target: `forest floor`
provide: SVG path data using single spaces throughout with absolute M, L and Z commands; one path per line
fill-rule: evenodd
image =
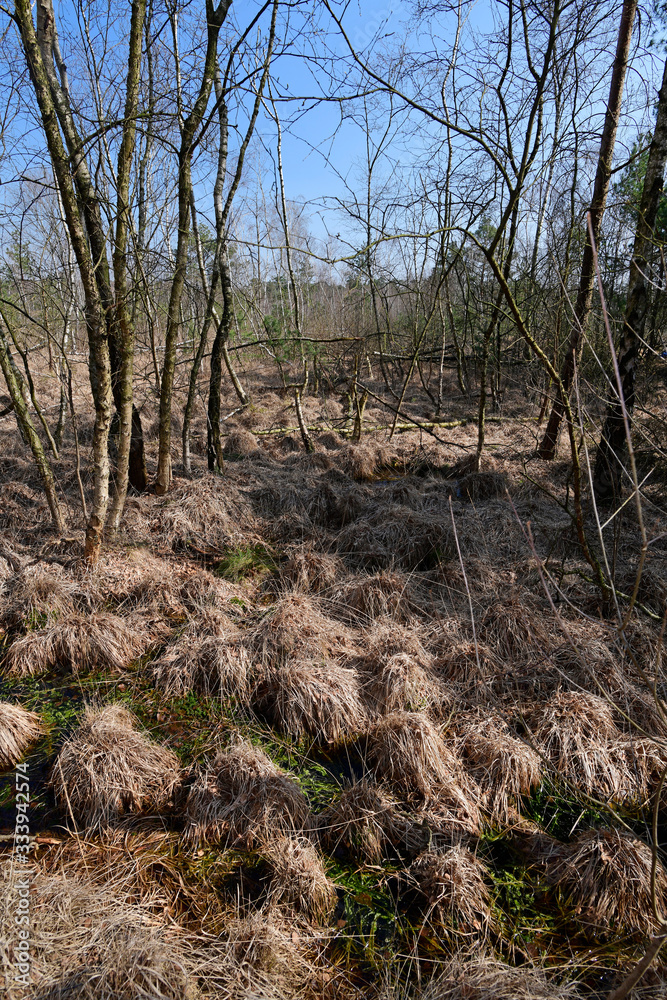
M 395 433 L 374 429 L 355 444 L 345 441 L 343 407 L 334 391 L 304 397 L 317 452 L 304 453 L 291 402 L 258 376 L 249 407 L 227 420 L 224 475 L 205 471 L 203 411 L 194 430 L 194 477 L 176 476 L 168 495 L 129 496 L 121 529 L 93 570 L 81 564 L 83 520 L 69 431 L 54 470 L 68 518 L 67 538 L 54 539 L 36 472 L 10 415 L 0 420 L 0 859 L 0 952 L 8 997 L 166 998 L 460 1000 L 605 997 L 641 955 L 667 906 L 667 784 L 667 724 L 661 628 L 667 590 L 667 470 L 657 468 L 646 487 L 643 514 L 651 543 L 631 617 L 619 631 L 635 581 L 641 542 L 635 505 L 629 502 L 600 532 L 586 488 L 582 522 L 591 548 L 612 569 L 618 596 L 604 600 L 579 544 L 573 515 L 571 462 L 535 459 L 537 409 L 518 393 L 489 424 L 481 472 L 468 471 L 476 439 L 475 400 L 450 395 L 443 420 L 470 420 L 457 427 Z M 30 990 L 15 983 L 17 875 L 30 877 Z M 15 764 L 21 758 L 30 788 L 29 824 L 32 847 L 27 864 L 17 862 Z M 667 952 L 631 996 L 653 1000 L 667 996 Z M 422 423 L 434 415 L 416 387 L 404 409 Z M 392 415 L 370 400 L 365 424 L 385 428 Z M 150 463 L 154 461 L 156 425 L 144 411 Z M 85 490 L 91 430 L 81 421 Z M 652 893 L 654 819 L 659 843 Z

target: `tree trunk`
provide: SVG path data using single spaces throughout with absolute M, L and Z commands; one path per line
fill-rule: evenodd
M 194 107 L 182 125 L 179 155 L 178 190 L 178 236 L 174 271 L 168 307 L 164 359 L 160 390 L 158 467 L 155 488 L 158 495 L 164 495 L 171 485 L 171 414 L 178 328 L 187 266 L 187 255 L 192 188 L 191 169 L 195 135 L 203 121 L 213 84 L 219 33 L 232 0 L 222 0 L 215 9 L 211 0 L 206 1 L 207 22 L 207 44 L 202 79 Z
M 666 60 L 659 96 L 657 119 L 648 158 L 630 267 L 629 284 L 622 335 L 617 354 L 620 387 L 613 372 L 610 377 L 612 393 L 595 462 L 593 485 L 596 498 L 601 502 L 620 497 L 622 473 L 627 446 L 625 417 L 630 422 L 635 400 L 635 379 L 639 347 L 643 336 L 648 304 L 648 280 L 651 264 L 652 237 L 663 188 L 665 165 L 667 161 L 667 64 Z
M 108 448 L 111 408 L 111 373 L 105 315 L 96 280 L 96 272 L 80 213 L 72 177 L 77 175 L 81 154 L 71 161 L 63 145 L 58 124 L 59 119 L 51 84 L 52 77 L 58 87 L 52 61 L 48 62 L 52 48 L 46 45 L 47 65 L 44 60 L 33 22 L 30 0 L 15 0 L 14 12 L 39 109 L 51 161 L 61 197 L 69 234 L 75 254 L 84 292 L 86 320 L 89 346 L 91 385 L 95 407 L 95 419 L 93 437 L 94 491 L 93 507 L 87 524 L 84 554 L 88 562 L 95 563 L 99 557 L 108 504 L 109 469 Z M 52 13 L 42 4 L 37 10 L 47 24 L 54 23 Z
M 624 83 L 628 61 L 633 25 L 637 7 L 637 0 L 624 0 L 612 73 L 609 97 L 602 135 L 590 212 L 593 236 L 593 241 L 597 244 L 610 182 L 614 146 L 620 115 Z M 573 322 L 570 338 L 561 367 L 560 378 L 563 391 L 569 394 L 572 385 L 577 355 L 590 312 L 595 275 L 593 245 L 587 231 Z M 538 451 L 541 458 L 550 460 L 554 458 L 560 426 L 565 409 L 560 389 L 555 398 L 545 433 Z
M 18 369 L 12 362 L 9 345 L 4 331 L 0 325 L 0 364 L 12 402 L 17 421 L 22 437 L 30 446 L 42 483 L 50 510 L 55 531 L 62 536 L 64 529 L 64 522 L 57 497 L 53 473 L 41 441 L 33 423 L 24 396 L 24 388 L 21 384 L 22 378 Z
M 130 174 L 135 144 L 144 19 L 146 10 L 146 0 L 133 0 L 131 17 L 127 85 L 122 139 L 118 156 L 116 229 L 113 259 L 117 344 L 120 364 L 115 395 L 120 427 L 115 492 L 110 513 L 111 531 L 118 530 L 127 492 L 130 473 L 137 488 L 145 489 L 147 482 L 140 418 L 133 403 L 134 333 L 128 301 L 127 272 L 127 240 L 130 221 Z

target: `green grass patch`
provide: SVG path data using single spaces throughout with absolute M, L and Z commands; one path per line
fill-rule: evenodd
M 278 566 L 275 554 L 267 546 L 260 544 L 244 546 L 228 550 L 224 557 L 213 567 L 213 571 L 216 575 L 233 582 L 238 582 L 244 579 L 273 574 Z
M 529 796 L 522 799 L 521 812 L 528 818 L 540 824 L 548 834 L 560 840 L 567 841 L 573 836 L 577 829 L 608 824 L 615 811 L 611 806 L 597 806 L 589 801 L 576 798 L 568 787 L 547 779 Z
M 406 934 L 410 936 L 412 929 L 397 909 L 396 899 L 389 887 L 389 880 L 396 875 L 396 870 L 387 865 L 382 868 L 345 864 L 333 859 L 325 859 L 327 874 L 341 890 L 342 898 L 337 911 L 337 925 L 341 932 L 333 942 L 332 949 L 337 959 L 350 968 L 359 966 L 377 970 L 383 967 L 388 954 Z

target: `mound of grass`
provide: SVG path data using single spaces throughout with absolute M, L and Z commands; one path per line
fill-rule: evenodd
M 197 841 L 222 842 L 230 846 L 251 848 L 269 842 L 278 834 L 285 835 L 301 831 L 309 822 L 310 812 L 306 798 L 293 779 L 281 771 L 263 751 L 243 740 L 238 740 L 227 750 L 216 757 L 210 770 L 202 773 L 190 789 L 185 809 L 186 836 Z
M 166 809 L 180 780 L 179 760 L 172 751 L 151 741 L 138 729 L 135 717 L 120 704 L 112 704 L 100 709 L 86 708 L 82 721 L 70 738 L 66 740 L 53 767 L 52 781 L 56 799 L 62 809 L 76 821 L 84 823 L 87 828 L 106 827 L 124 814 Z
M 28 748 L 38 740 L 44 733 L 44 726 L 39 714 L 29 711 L 18 705 L 4 702 L 0 702 L 0 771 L 12 768 L 21 760 Z

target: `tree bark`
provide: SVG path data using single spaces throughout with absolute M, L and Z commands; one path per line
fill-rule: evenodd
M 133 0 L 130 27 L 128 70 L 122 139 L 118 156 L 116 229 L 113 258 L 117 344 L 120 361 L 116 403 L 120 426 L 115 492 L 110 513 L 110 524 L 113 532 L 118 529 L 126 497 L 130 475 L 139 488 L 145 489 L 147 479 L 143 450 L 143 437 L 140 433 L 140 418 L 133 403 L 134 333 L 128 301 L 127 270 L 127 241 L 130 222 L 130 173 L 135 145 L 144 20 L 146 11 L 146 0 Z
M 87 561 L 94 563 L 99 557 L 108 504 L 109 470 L 108 446 L 111 406 L 111 372 L 105 315 L 96 280 L 96 271 L 80 212 L 72 175 L 76 176 L 80 156 L 72 163 L 64 147 L 59 128 L 59 119 L 50 82 L 55 75 L 52 61 L 46 66 L 35 29 L 29 0 L 15 0 L 14 16 L 20 31 L 23 50 L 27 61 L 51 161 L 61 197 L 68 229 L 83 286 L 90 359 L 90 375 L 95 411 L 93 439 L 94 491 L 92 510 L 87 524 L 84 554 Z M 49 28 L 49 10 L 42 6 L 38 10 Z
M 158 495 L 164 495 L 171 485 L 171 414 L 178 328 L 187 266 L 187 255 L 192 187 L 191 168 L 195 135 L 203 121 L 213 84 L 219 33 L 232 0 L 222 0 L 215 9 L 211 0 L 206 0 L 207 24 L 207 44 L 201 84 L 193 109 L 182 125 L 179 155 L 178 188 L 178 234 L 174 274 L 172 282 L 168 308 L 164 359 L 160 390 L 158 467 L 155 488 Z
M 637 8 L 637 0 L 624 0 L 611 79 L 609 97 L 601 141 L 592 199 L 589 210 L 592 224 L 593 240 L 597 244 L 610 183 L 613 154 L 620 113 L 634 20 Z M 562 390 L 557 390 L 546 430 L 538 451 L 540 457 L 547 460 L 554 459 L 560 426 L 565 410 L 562 391 L 569 394 L 573 380 L 576 358 L 590 313 L 595 275 L 593 246 L 587 230 L 573 322 L 570 338 L 561 367 L 560 378 Z
M 653 233 L 663 188 L 665 167 L 667 160 L 667 64 L 666 60 L 659 95 L 657 119 L 649 152 L 630 267 L 629 283 L 622 334 L 617 353 L 620 387 L 613 372 L 610 377 L 612 396 L 609 402 L 600 442 L 595 461 L 593 483 L 596 499 L 605 501 L 620 497 L 625 454 L 628 444 L 626 434 L 625 415 L 630 423 L 635 401 L 635 382 L 639 348 L 643 335 L 648 306 L 648 276 L 650 272 Z
M 124 334 L 116 308 L 107 256 L 106 230 L 103 222 L 99 196 L 84 154 L 85 145 L 78 133 L 70 103 L 66 70 L 60 55 L 52 0 L 39 0 L 37 7 L 37 39 L 57 116 L 71 160 L 73 176 L 90 247 L 98 293 L 103 307 L 111 369 L 111 385 L 113 398 L 120 423 L 123 423 L 121 414 L 126 404 L 127 386 L 122 386 L 127 373 L 124 369 Z M 145 490 L 147 483 L 145 464 L 143 434 L 140 415 L 133 407 L 130 446 L 131 485 L 139 491 Z M 54 60 L 59 72 L 56 76 Z

